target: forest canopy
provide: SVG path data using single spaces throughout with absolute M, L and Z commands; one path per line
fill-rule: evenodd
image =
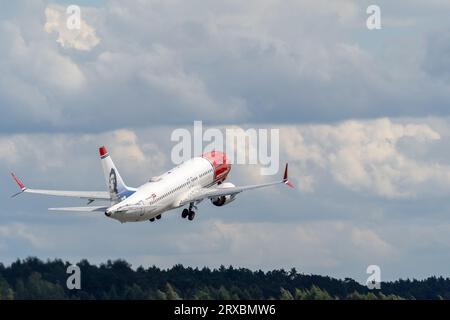
M 69 276 L 67 269 L 71 264 L 58 259 L 43 261 L 37 258 L 31 257 L 24 260 L 18 260 L 7 266 L 0 263 L 0 299 L 168 299 L 172 300 L 183 299 L 242 299 L 247 300 L 251 299 L 312 300 L 349 299 L 450 299 L 450 278 L 430 277 L 424 280 L 398 280 L 394 282 L 382 282 L 380 290 L 370 290 L 365 286 L 349 278 L 337 279 L 326 276 L 303 274 L 294 269 L 287 271 L 282 269 L 265 272 L 260 270 L 254 271 L 248 269 L 222 266 L 218 269 L 185 267 L 179 264 L 167 269 L 161 269 L 155 266 L 146 268 L 140 267 L 133 269 L 129 263 L 123 260 L 108 261 L 97 266 L 84 259 L 77 264 L 81 272 L 81 289 L 68 290 L 66 283 Z

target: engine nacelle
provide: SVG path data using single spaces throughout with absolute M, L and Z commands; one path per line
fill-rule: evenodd
M 216 198 L 212 198 L 211 200 L 212 204 L 219 207 L 229 203 L 235 200 L 236 195 L 229 195 L 225 196 L 221 196 Z M 221 184 L 216 188 L 221 189 L 235 187 L 235 185 L 229 182 L 226 182 Z

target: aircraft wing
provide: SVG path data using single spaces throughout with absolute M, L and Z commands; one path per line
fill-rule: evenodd
M 22 191 L 12 196 L 14 197 L 22 193 L 31 193 L 44 195 L 57 196 L 71 197 L 85 199 L 89 199 L 90 201 L 97 200 L 110 200 L 110 196 L 108 192 L 98 191 L 70 191 L 54 190 L 32 189 L 26 188 L 22 182 L 18 179 L 13 172 L 11 175 Z
M 252 185 L 232 187 L 222 188 L 214 187 L 216 188 L 202 188 L 192 193 L 192 195 L 186 199 L 181 202 L 181 206 L 191 202 L 195 202 L 200 201 L 207 198 L 210 199 L 220 197 L 220 196 L 235 195 L 244 191 L 255 189 L 262 188 L 279 184 L 285 184 L 289 186 L 289 187 L 293 187 L 292 183 L 288 179 L 288 164 L 286 164 L 284 175 L 282 180 L 263 184 Z
M 54 211 L 61 211 L 80 212 L 84 212 L 88 213 L 97 212 L 105 212 L 106 209 L 108 209 L 108 206 L 89 206 L 87 207 L 68 207 L 54 208 L 50 208 L 47 210 Z

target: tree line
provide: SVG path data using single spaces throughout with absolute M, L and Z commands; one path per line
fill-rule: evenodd
M 92 264 L 84 259 L 77 264 L 81 271 L 81 290 L 69 290 L 66 285 L 70 263 L 58 259 L 43 261 L 37 258 L 31 257 L 23 260 L 19 259 L 8 266 L 0 264 L 0 299 L 158 299 L 162 300 L 193 299 L 219 299 L 228 300 L 273 299 L 290 300 L 373 299 L 450 299 L 450 278 L 432 277 L 422 280 L 400 280 L 393 282 L 383 282 L 380 290 L 372 290 L 349 278 L 337 279 L 326 276 L 313 275 L 300 273 L 295 269 L 288 270 L 252 271 L 248 269 L 222 266 L 218 269 L 185 267 L 179 264 L 167 269 L 161 269 L 155 266 L 147 268 L 140 267 L 133 269 L 129 263 L 123 260 L 108 261 L 99 265 Z

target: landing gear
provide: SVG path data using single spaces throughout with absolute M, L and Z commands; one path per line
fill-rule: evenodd
M 149 219 L 150 222 L 154 222 L 156 220 L 154 219 L 160 220 L 161 219 L 161 215 L 162 214 L 158 215 L 155 217 Z
M 198 208 L 193 204 L 195 203 L 190 203 L 189 208 L 190 209 L 184 208 L 182 212 L 182 215 L 181 215 L 183 219 L 187 217 L 188 219 L 188 220 L 192 221 L 193 220 L 195 216 L 195 212 L 193 211 L 194 207 L 196 209 Z

